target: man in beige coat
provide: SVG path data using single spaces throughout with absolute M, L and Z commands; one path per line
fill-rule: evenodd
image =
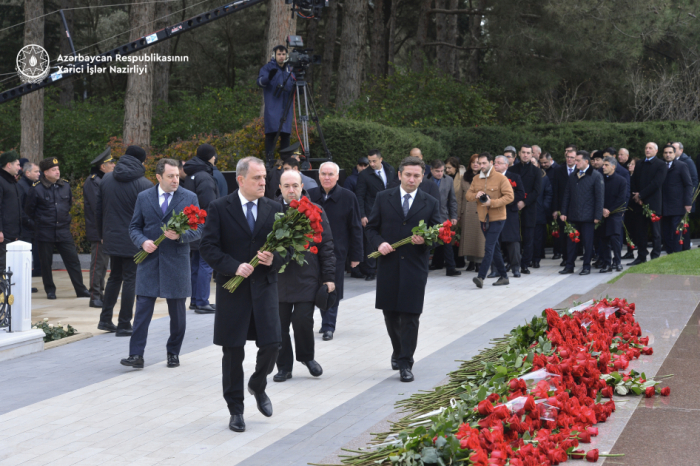
M 493 285 L 498 286 L 510 284 L 500 250 L 499 237 L 506 220 L 506 206 L 513 201 L 514 197 L 512 186 L 507 178 L 495 170 L 493 166 L 493 156 L 487 152 L 479 154 L 479 161 L 481 172 L 478 177 L 475 176 L 469 189 L 465 195 L 468 202 L 477 202 L 477 209 L 482 231 L 485 237 L 485 255 L 478 274 L 473 280 L 478 288 L 482 288 L 484 279 L 493 260 L 500 277 Z

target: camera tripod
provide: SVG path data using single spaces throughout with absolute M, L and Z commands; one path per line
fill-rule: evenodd
M 302 128 L 302 134 L 299 135 L 304 151 L 304 160 L 302 160 L 301 169 L 310 169 L 310 162 L 323 162 L 332 160 L 332 155 L 326 143 L 319 120 L 312 94 L 309 90 L 305 77 L 305 69 L 298 73 L 300 78 L 294 82 L 294 87 L 290 92 L 288 101 L 285 106 L 283 114 L 280 120 L 280 124 L 273 143 L 273 152 L 266 154 L 268 160 L 268 164 L 272 165 L 274 157 L 274 152 L 281 130 L 285 124 L 290 108 L 296 97 L 297 105 L 297 112 Z M 310 158 L 310 153 L 308 132 L 309 120 L 313 121 L 316 125 L 326 158 Z M 286 79 L 289 79 L 290 74 Z

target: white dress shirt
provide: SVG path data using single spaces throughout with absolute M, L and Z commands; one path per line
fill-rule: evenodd
M 417 191 L 417 189 L 411 193 L 406 193 L 408 192 L 404 191 L 402 187 L 400 187 L 401 203 L 402 207 L 403 206 L 405 195 L 408 194 L 410 196 L 408 200 L 409 208 L 409 212 L 412 205 L 416 195 Z
M 257 220 L 258 206 L 258 199 L 252 200 L 254 201 L 249 201 L 244 197 L 239 188 L 238 193 L 238 195 L 240 199 L 241 202 L 244 215 L 245 217 L 247 214 L 248 209 L 247 204 L 249 202 L 253 202 L 254 204 L 255 205 L 251 208 L 254 219 Z
M 387 180 L 385 172 L 383 166 L 382 167 L 380 170 L 375 170 L 375 173 L 377 173 L 381 180 L 382 180 L 385 187 L 387 186 Z
M 159 206 L 163 206 L 162 205 L 165 200 L 165 193 L 162 189 L 159 183 L 157 188 L 158 192 L 158 196 L 159 202 L 158 201 Z M 169 195 L 167 200 L 167 204 L 169 207 L 169 205 L 172 200 L 174 192 L 170 193 L 168 193 Z

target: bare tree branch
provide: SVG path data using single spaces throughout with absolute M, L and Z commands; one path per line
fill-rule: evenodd
M 426 46 L 445 46 L 453 48 L 460 50 L 471 50 L 486 49 L 491 48 L 487 46 L 483 46 L 467 47 L 459 46 L 445 42 L 430 42 L 423 45 Z

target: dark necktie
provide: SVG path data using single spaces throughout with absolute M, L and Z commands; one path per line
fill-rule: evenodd
M 247 212 L 246 217 L 251 232 L 253 232 L 255 227 L 255 218 L 254 218 L 252 209 L 255 204 L 251 201 L 246 204 L 247 208 Z
M 382 175 L 382 171 L 380 170 L 376 170 L 377 174 L 382 181 L 382 182 L 386 188 L 386 184 Z
M 165 215 L 166 212 L 168 207 L 168 200 L 170 196 L 170 193 L 164 193 L 164 200 L 162 204 L 161 205 L 161 210 L 163 215 Z
M 409 209 L 409 200 L 411 196 L 410 194 L 406 194 L 405 196 L 404 194 L 404 201 L 402 206 L 403 208 L 404 217 L 406 217 L 408 213 Z
M 572 174 L 573 170 L 573 168 L 568 168 L 568 172 L 569 176 Z

